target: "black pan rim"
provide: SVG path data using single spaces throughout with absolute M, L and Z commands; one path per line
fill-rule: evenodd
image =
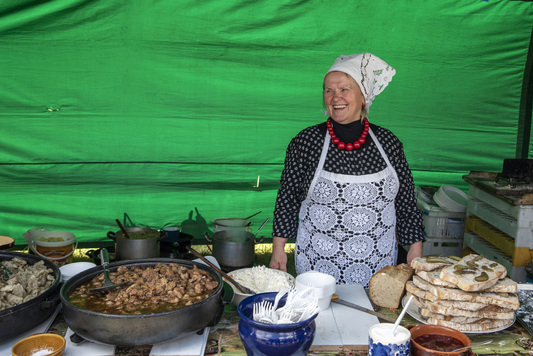
M 53 297 L 53 295 L 61 285 L 61 273 L 58 267 L 52 262 L 46 259 L 39 256 L 30 254 L 29 253 L 10 251 L 0 251 L 0 261 L 6 261 L 7 259 L 3 257 L 10 257 L 9 260 L 13 259 L 14 257 L 18 257 L 22 258 L 27 261 L 36 263 L 42 260 L 45 264 L 45 266 L 53 270 L 56 278 L 54 283 L 49 289 L 32 299 L 20 304 L 4 310 L 0 311 L 0 318 L 5 315 L 9 315 L 24 309 L 31 307 L 34 303 L 47 300 L 49 297 Z
M 108 264 L 111 272 L 122 266 L 149 266 L 160 263 L 167 264 L 174 263 L 178 263 L 182 265 L 189 265 L 191 269 L 195 265 L 199 268 L 209 272 L 219 283 L 214 292 L 207 298 L 197 303 L 181 308 L 169 311 L 157 313 L 124 315 L 101 313 L 81 308 L 70 303 L 68 297 L 74 288 L 93 278 L 97 274 L 102 273 L 102 266 L 93 267 L 72 277 L 62 285 L 59 295 L 62 303 L 66 304 L 70 308 L 78 312 L 86 315 L 107 317 L 117 319 L 138 319 L 159 317 L 165 315 L 170 315 L 179 311 L 196 309 L 200 307 L 212 298 L 222 294 L 224 287 L 222 276 L 214 269 L 202 263 L 193 261 L 169 258 L 150 258 L 148 259 L 122 260 Z

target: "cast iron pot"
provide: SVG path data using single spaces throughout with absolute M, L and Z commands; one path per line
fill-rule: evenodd
M 216 232 L 211 237 L 207 232 L 204 236 L 208 242 L 212 243 L 213 255 L 221 266 L 229 268 L 237 268 L 250 266 L 255 262 L 255 244 L 262 241 L 263 237 L 256 239 L 254 234 L 243 230 L 237 232 L 237 231 L 224 230 Z
M 182 256 L 188 253 L 187 247 L 192 245 L 192 242 L 194 238 L 193 236 L 185 233 L 180 233 L 179 237 L 179 241 L 173 242 L 161 241 L 160 245 L 161 247 L 161 257 L 169 257 L 168 255 L 170 252 L 170 258 L 177 258 L 188 259 Z
M 132 239 L 134 238 L 127 239 L 120 230 L 115 233 L 113 232 L 108 232 L 107 237 L 115 241 L 115 259 L 118 260 L 145 259 L 143 258 L 156 258 L 160 257 L 160 241 L 167 237 L 166 232 L 148 228 L 134 227 L 125 229 L 129 236 L 132 237 L 137 232 L 147 232 L 155 234 L 153 238 L 145 239 Z
M 144 315 L 117 315 L 95 312 L 75 306 L 69 302 L 69 296 L 73 290 L 103 272 L 101 266 L 97 266 L 73 276 L 61 288 L 60 295 L 62 306 L 62 312 L 66 323 L 72 331 L 87 340 L 99 343 L 122 346 L 131 346 L 150 345 L 189 335 L 199 331 L 208 326 L 213 326 L 217 324 L 223 314 L 223 293 L 224 289 L 222 277 L 212 268 L 204 264 L 192 261 L 161 258 L 114 262 L 109 264 L 111 273 L 121 266 L 129 267 L 138 266 L 151 266 L 159 263 L 163 264 L 176 263 L 186 267 L 191 268 L 195 265 L 200 269 L 207 271 L 219 284 L 214 293 L 206 299 L 192 305 L 171 311 Z
M 13 307 L 0 311 L 0 343 L 4 342 L 29 330 L 42 323 L 53 315 L 60 303 L 59 293 L 61 281 L 61 276 L 59 268 L 52 262 L 39 256 L 23 253 L 4 251 L 0 251 L 0 261 L 12 260 L 15 257 L 19 257 L 25 260 L 32 265 L 44 259 L 45 266 L 53 271 L 55 281 L 49 289 L 40 295 L 28 301 Z

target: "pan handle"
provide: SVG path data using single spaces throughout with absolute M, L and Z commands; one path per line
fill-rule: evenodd
M 110 230 L 107 234 L 107 237 L 115 241 L 116 239 L 115 232 L 111 231 Z
M 255 244 L 260 243 L 263 241 L 264 237 L 265 236 L 260 236 L 259 238 L 255 237 L 254 240 L 254 242 Z
M 83 343 L 81 342 L 87 341 L 84 338 L 79 335 L 75 333 L 73 333 L 72 335 L 71 333 L 70 339 L 72 343 L 77 345 Z
M 41 310 L 45 311 L 46 310 L 53 308 L 55 308 L 60 302 L 60 294 L 58 293 L 54 295 L 49 299 L 41 301 L 40 306 Z
M 96 258 L 99 251 L 97 250 L 88 250 L 87 252 L 86 250 L 86 255 L 91 258 Z
M 204 236 L 204 237 L 208 242 L 212 243 L 213 241 L 213 237 L 206 232 Z

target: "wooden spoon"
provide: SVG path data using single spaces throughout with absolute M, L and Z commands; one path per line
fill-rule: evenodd
M 225 278 L 231 282 L 237 288 L 243 293 L 246 294 L 256 294 L 254 291 L 244 286 L 237 282 L 206 258 L 190 246 L 186 246 L 187 250 L 191 252 L 194 255 L 199 258 L 213 268 L 218 272 Z
M 120 222 L 119 219 L 116 219 L 116 221 L 123 234 L 124 238 L 129 239 L 130 239 L 130 238 L 126 230 Z

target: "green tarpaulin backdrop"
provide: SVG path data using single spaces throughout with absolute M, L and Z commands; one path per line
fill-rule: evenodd
M 398 70 L 389 87 L 374 102 L 368 120 L 391 130 L 402 140 L 417 185 L 451 184 L 466 189 L 462 176 L 472 170 L 500 172 L 504 158 L 515 158 L 521 90 L 533 21 L 533 1 L 488 0 L 401 0 L 346 1 L 228 0 L 221 1 L 133 0 L 4 0 L 0 2 L 0 190 L 0 234 L 12 236 L 22 244 L 24 231 L 36 227 L 73 231 L 80 241 L 106 240 L 106 232 L 119 230 L 114 221 L 127 215 L 136 224 L 158 227 L 171 223 L 182 224 L 194 211 L 191 220 L 247 216 L 262 210 L 253 220 L 255 227 L 272 215 L 286 148 L 292 136 L 305 127 L 324 121 L 321 89 L 324 74 L 339 54 L 373 52 Z M 270 237 L 271 221 L 262 232 Z

